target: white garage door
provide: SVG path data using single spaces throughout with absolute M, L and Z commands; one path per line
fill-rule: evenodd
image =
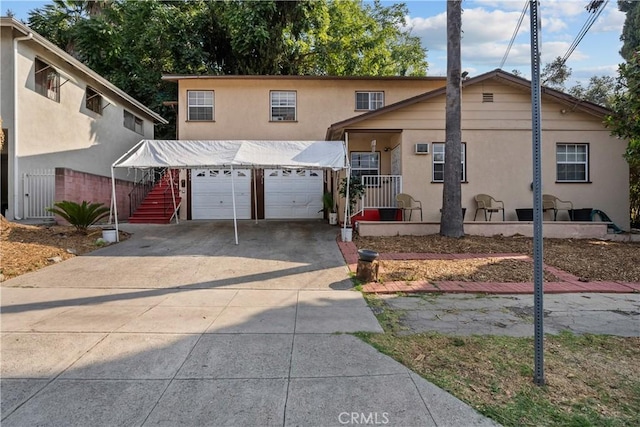
M 251 170 L 198 169 L 194 169 L 192 173 L 191 183 L 192 205 L 192 219 L 233 219 L 233 200 L 231 188 L 232 172 L 234 181 L 237 219 L 251 219 Z
M 305 219 L 322 218 L 323 171 L 318 170 L 265 169 L 265 219 Z

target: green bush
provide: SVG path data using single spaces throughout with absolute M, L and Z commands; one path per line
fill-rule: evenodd
M 109 214 L 110 209 L 102 203 L 91 203 L 84 201 L 80 204 L 76 202 L 68 201 L 55 202 L 53 207 L 47 208 L 47 211 L 51 212 L 63 218 L 78 230 L 77 231 L 83 234 L 87 234 L 87 228 L 95 223 Z

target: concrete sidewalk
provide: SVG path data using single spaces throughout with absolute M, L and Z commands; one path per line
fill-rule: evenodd
M 146 425 L 239 426 L 334 426 L 373 423 L 395 426 L 453 426 L 496 425 L 466 405 L 353 336 L 341 333 L 382 330 L 360 293 L 344 289 L 346 269 L 335 243 L 336 229 L 315 224 L 295 226 L 285 224 L 259 228 L 249 225 L 241 235 L 251 244 L 231 246 L 206 235 L 207 225 L 194 224 L 171 227 L 139 228 L 129 241 L 2 283 L 2 426 L 61 425 L 69 426 Z M 173 271 L 177 267 L 187 278 Z
M 400 315 L 401 334 L 409 334 L 433 331 L 455 335 L 496 335 L 526 337 L 534 335 L 534 295 L 483 295 L 461 294 L 418 294 L 410 296 L 399 296 L 381 295 L 388 310 L 397 310 Z M 545 334 L 557 334 L 564 330 L 577 334 L 602 334 L 629 337 L 640 337 L 640 294 L 571 293 L 547 295 L 543 297 L 543 307 L 544 313 L 543 324 Z

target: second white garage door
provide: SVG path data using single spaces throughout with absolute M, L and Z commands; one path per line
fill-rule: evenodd
M 238 219 L 251 219 L 251 170 L 245 170 L 196 169 L 192 171 L 191 185 L 192 201 L 192 219 L 233 219 L 233 201 L 231 188 L 232 172 L 233 176 L 236 201 L 236 211 Z
M 322 218 L 323 171 L 318 170 L 265 169 L 264 173 L 265 197 L 265 219 L 309 219 Z

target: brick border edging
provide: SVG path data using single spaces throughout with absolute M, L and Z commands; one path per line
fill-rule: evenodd
M 449 281 L 432 282 L 426 281 L 396 281 L 383 283 L 372 282 L 363 285 L 362 292 L 367 293 L 390 294 L 401 292 L 406 293 L 476 293 L 499 294 L 533 294 L 534 286 L 532 282 L 483 282 Z M 544 282 L 544 292 L 549 294 L 568 293 L 640 293 L 640 283 L 616 281 L 605 281 L 583 282 L 576 276 L 558 268 L 544 264 L 543 269 L 561 280 L 557 282 Z M 420 253 L 380 253 L 379 260 L 452 260 L 486 258 L 518 259 L 533 262 L 530 256 L 513 253 L 449 254 Z M 354 242 L 343 242 L 338 235 L 336 239 L 339 248 L 351 272 L 355 272 L 358 259 L 358 249 Z

